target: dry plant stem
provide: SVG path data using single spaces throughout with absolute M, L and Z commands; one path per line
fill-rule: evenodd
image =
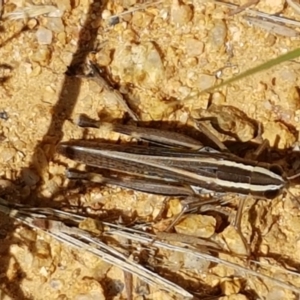
M 281 271 L 282 271 L 281 267 L 272 265 L 262 262 L 251 260 L 249 260 L 249 264 L 250 263 L 266 268 L 272 269 L 280 272 Z M 289 269 L 285 269 L 285 271 L 286 273 L 291 275 L 294 276 L 299 276 L 299 272 L 290 270 Z
M 17 206 L 21 209 L 12 209 L 4 205 L 0 205 L 0 211 L 29 226 L 35 229 L 41 229 L 46 232 L 51 236 L 63 243 L 75 248 L 92 253 L 109 263 L 120 268 L 125 272 L 136 275 L 138 277 L 149 284 L 157 286 L 160 288 L 175 294 L 179 294 L 186 299 L 193 299 L 192 295 L 180 287 L 138 264 L 117 250 L 108 245 L 104 244 L 98 237 L 91 236 L 91 234 L 85 231 L 75 227 L 70 227 L 59 221 L 52 220 L 41 212 L 41 214 L 37 213 L 37 209 L 32 209 L 32 213 L 30 208 L 24 208 L 24 213 L 22 210 L 22 206 Z M 41 210 L 53 216 L 58 217 L 64 215 L 64 211 L 53 210 L 49 208 L 42 208 Z M 79 224 L 78 219 L 84 220 L 85 218 L 70 214 L 69 215 L 69 219 Z M 0 203 L 6 203 L 4 200 L 0 199 Z M 44 224 L 48 225 L 45 228 Z
M 110 19 L 123 16 L 124 15 L 132 13 L 136 11 L 142 10 L 147 8 L 148 7 L 153 6 L 164 2 L 161 0 L 160 1 L 156 1 L 152 2 L 151 1 L 148 3 L 140 4 L 133 8 L 118 14 L 112 15 L 110 18 Z
M 16 205 L 16 209 L 10 207 L 13 206 L 0 198 L 0 211 L 36 229 L 41 229 L 53 237 L 65 244 L 90 252 L 101 258 L 107 262 L 119 267 L 125 271 L 136 275 L 146 282 L 153 285 L 157 285 L 168 291 L 172 291 L 181 295 L 187 299 L 191 299 L 193 296 L 183 289 L 154 273 L 137 264 L 119 251 L 104 243 L 97 237 L 93 236 L 89 233 L 76 227 L 70 227 L 61 222 L 64 220 L 72 220 L 72 222 L 79 225 L 85 218 L 77 215 L 50 208 L 31 208 L 20 205 Z M 192 247 L 191 249 L 186 246 L 185 241 L 183 246 L 171 244 L 160 240 L 155 236 L 139 230 L 133 229 L 119 225 L 103 222 L 104 228 L 102 235 L 125 239 L 147 245 L 152 245 L 159 248 L 188 254 L 200 259 L 205 259 L 209 261 L 227 266 L 234 269 L 241 274 L 255 276 L 264 280 L 270 281 L 281 287 L 292 291 L 298 294 L 300 293 L 300 289 L 294 286 L 231 262 L 218 258 L 206 253 L 202 253 Z M 46 221 L 47 227 L 42 226 L 43 221 Z M 50 219 L 53 217 L 62 221 L 56 221 Z M 299 277 L 299 274 L 292 274 Z
M 177 293 L 188 299 L 194 298 L 191 294 L 186 291 L 178 286 L 161 277 L 157 274 L 150 271 L 123 256 L 118 252 L 112 248 L 97 240 L 92 238 L 87 238 L 85 233 L 80 237 L 85 239 L 86 243 L 85 243 L 77 238 L 72 237 L 64 233 L 59 232 L 50 232 L 50 235 L 54 237 L 62 242 L 72 246 L 92 253 L 101 258 L 105 261 L 119 267 L 125 271 L 132 273 L 141 278 L 149 284 L 158 286 L 163 289 Z
M 57 12 L 60 10 L 56 7 L 51 5 L 30 5 L 30 6 L 18 8 L 11 12 L 3 15 L 2 18 L 5 19 L 12 20 L 25 19 L 37 17 L 41 15 L 45 15 L 57 17 Z
M 179 242 L 185 244 L 196 246 L 198 246 L 212 250 L 217 251 L 215 250 L 220 251 L 222 250 L 221 246 L 214 242 L 204 239 L 188 235 L 176 233 L 161 232 L 157 232 L 156 235 L 157 239 L 163 241 L 163 240 L 171 242 Z
M 259 17 L 244 16 L 244 19 L 248 21 L 251 24 L 274 34 L 276 34 L 288 37 L 295 37 L 299 36 L 299 32 L 291 28 L 284 26 L 286 25 L 282 25 L 266 20 L 265 20 Z
M 291 5 L 291 7 L 296 13 L 300 14 L 300 7 L 299 3 L 297 3 L 292 0 L 286 0 L 286 2 L 287 2 L 290 7 Z
M 243 11 L 249 7 L 253 5 L 255 5 L 261 0 L 251 0 L 247 2 L 243 5 L 242 5 L 239 7 L 235 9 L 229 13 L 229 16 L 232 16 L 239 13 Z
M 124 271 L 123 273 L 124 275 L 124 280 L 126 292 L 126 297 L 128 300 L 132 300 L 133 298 L 133 277 L 131 272 Z M 125 243 L 129 245 L 131 245 L 131 241 L 127 239 L 125 239 L 124 242 Z M 130 255 L 129 251 L 126 251 L 126 256 L 130 257 Z
M 101 88 L 103 90 L 107 93 L 108 93 L 112 100 L 112 101 L 116 101 L 130 116 L 134 121 L 138 121 L 139 119 L 136 114 L 132 111 L 119 91 L 111 87 L 106 80 L 102 77 L 97 68 L 92 62 L 89 62 L 93 72 L 93 76 L 92 78 Z
M 124 279 L 126 291 L 126 296 L 128 300 L 132 300 L 133 298 L 133 280 L 132 273 L 125 271 L 124 272 Z
M 274 21 L 296 26 L 298 27 L 300 26 L 300 22 L 298 21 L 275 15 L 272 15 L 262 12 L 251 9 L 247 9 L 246 11 L 247 15 L 260 17 Z M 233 9 L 235 9 L 239 8 L 239 6 L 231 3 L 227 3 L 222 1 L 215 0 L 214 3 L 218 5 L 223 5 Z
M 201 259 L 205 259 L 211 262 L 218 263 L 225 265 L 234 269 L 242 274 L 255 276 L 265 280 L 269 280 L 275 283 L 283 288 L 290 290 L 298 294 L 300 293 L 300 288 L 295 287 L 286 283 L 271 277 L 257 272 L 253 270 L 246 268 L 234 263 L 226 261 L 226 260 L 218 258 L 206 253 L 202 253 L 193 249 L 190 249 L 185 246 L 184 247 L 176 245 L 172 245 L 168 243 L 160 241 L 156 238 L 153 242 L 153 235 L 142 234 L 138 235 L 136 230 L 128 228 L 126 228 L 127 233 L 122 230 L 112 231 L 116 235 L 120 235 L 127 238 L 132 240 L 136 240 L 142 243 L 148 243 L 154 246 L 165 249 L 168 249 L 172 251 L 176 251 L 184 253 L 188 253 L 196 257 Z M 292 273 L 296 276 L 299 276 L 299 274 Z M 114 227 L 119 225 L 113 225 Z

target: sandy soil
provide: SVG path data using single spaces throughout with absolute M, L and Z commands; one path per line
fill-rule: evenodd
M 227 6 L 206 1 L 165 1 L 120 17 L 119 22 L 110 17 L 142 3 L 134 0 L 100 1 L 78 0 L 53 1 L 32 1 L 36 5 L 55 4 L 64 15 L 45 15 L 17 20 L 4 19 L 1 23 L 0 48 L 0 67 L 2 82 L 0 89 L 0 111 L 7 112 L 0 120 L 0 181 L 3 198 L 30 205 L 59 207 L 66 204 L 94 208 L 91 213 L 115 220 L 120 214 L 124 217 L 138 216 L 142 220 L 152 220 L 165 198 L 115 187 L 72 184 L 64 175 L 66 164 L 75 165 L 55 153 L 55 147 L 60 140 L 66 141 L 73 138 L 103 138 L 111 140 L 129 140 L 118 134 L 104 130 L 79 128 L 74 121 L 83 112 L 92 118 L 110 122 L 124 118 L 126 114 L 118 102 L 100 88 L 93 80 L 65 75 L 70 74 L 88 59 L 104 68 L 140 119 L 145 122 L 155 121 L 157 126 L 183 130 L 189 123 L 188 116 L 219 117 L 226 130 L 234 133 L 242 140 L 247 142 L 255 137 L 251 119 L 263 124 L 263 138 L 267 138 L 272 146 L 282 149 L 291 148 L 297 141 L 300 127 L 299 60 L 290 61 L 229 85 L 209 94 L 199 92 L 252 67 L 299 47 L 299 38 L 282 35 L 249 25 L 241 13 L 229 17 Z M 0 299 L 126 299 L 123 271 L 105 263 L 91 254 L 65 246 L 42 232 L 36 232 L 1 215 L 0 224 Z M 300 252 L 299 233 L 300 222 L 299 209 L 287 195 L 271 201 L 248 199 L 243 218 L 243 231 L 251 246 L 254 256 L 267 264 L 299 271 Z M 169 265 L 179 277 L 174 276 L 174 282 L 201 296 L 222 295 L 227 299 L 295 299 L 290 291 L 282 291 L 271 282 L 265 282 L 251 277 L 244 280 L 233 270 L 217 264 L 206 272 L 178 269 Z M 299 16 L 282 1 L 262 1 L 255 8 L 266 13 L 282 12 L 292 20 L 300 20 Z M 151 287 L 145 295 L 135 292 L 133 299 L 176 299 L 173 294 Z M 300 287 L 300 279 L 273 270 L 265 273 Z M 8 13 L 22 6 L 22 1 L 5 1 L 4 12 Z M 221 105 L 234 106 L 238 111 L 221 109 Z M 298 190 L 296 185 L 289 190 L 297 196 Z M 214 105 L 207 110 L 210 101 Z

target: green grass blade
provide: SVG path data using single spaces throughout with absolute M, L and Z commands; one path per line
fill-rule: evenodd
M 216 89 L 232 83 L 236 81 L 264 70 L 266 70 L 281 63 L 289 60 L 294 59 L 300 56 L 300 48 L 298 48 L 278 57 L 274 59 L 272 59 L 260 65 L 250 69 L 246 71 L 219 84 L 204 90 L 199 93 L 201 94 L 209 92 L 210 92 Z

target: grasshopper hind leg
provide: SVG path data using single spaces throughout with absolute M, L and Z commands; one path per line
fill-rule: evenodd
M 176 215 L 170 225 L 163 231 L 169 232 L 179 223 L 184 214 L 192 212 L 204 213 L 211 212 L 216 212 L 219 214 L 225 215 L 229 218 L 229 213 L 224 210 L 221 206 L 227 203 L 224 199 L 223 195 L 211 194 L 211 192 L 204 190 L 198 195 L 194 195 L 195 191 L 188 186 L 179 186 L 174 183 L 168 183 L 162 180 L 147 180 L 147 178 L 141 178 L 122 174 L 122 176 L 114 175 L 103 175 L 97 172 L 85 172 L 74 169 L 68 169 L 66 173 L 67 178 L 75 180 L 85 180 L 101 184 L 107 184 L 120 186 L 127 188 L 149 193 L 153 193 L 168 196 L 185 197 L 181 201 L 182 209 L 180 213 Z M 235 219 L 233 223 L 234 230 L 236 230 L 244 244 L 244 248 L 246 248 L 249 253 L 248 245 L 241 231 L 241 222 L 244 199 L 238 209 Z M 154 221 L 157 221 L 161 219 L 166 210 L 166 204 L 168 200 L 166 199 Z
M 207 195 L 189 196 L 181 201 L 183 207 L 181 212 L 177 215 L 175 217 L 171 223 L 165 231 L 169 232 L 178 224 L 185 213 L 192 212 L 204 213 L 211 212 L 215 212 L 222 215 L 226 218 L 230 219 L 231 213 L 223 209 L 222 205 L 225 205 L 228 201 L 223 199 L 223 195 L 216 195 L 208 197 L 209 195 L 205 194 Z M 226 237 L 230 239 L 233 234 L 239 236 L 239 242 L 234 247 L 228 246 L 229 250 L 238 255 L 246 256 L 250 256 L 250 250 L 249 245 L 242 231 L 241 227 L 241 223 L 244 205 L 247 197 L 242 197 L 237 210 L 235 217 L 231 223 L 225 227 L 224 231 L 222 229 L 222 236 L 225 231 L 225 242 L 227 245 Z
M 247 201 L 247 196 L 242 196 L 240 200 L 239 199 L 239 203 L 235 217 L 232 223 L 233 226 L 237 233 L 240 237 L 241 241 L 243 245 L 244 252 L 248 257 L 251 253 L 249 245 L 242 231 L 241 222 L 242 224 L 243 209 L 245 205 L 246 199 Z
M 212 205 L 210 204 L 215 204 L 219 201 L 218 200 L 214 198 L 205 200 L 200 198 L 201 197 L 193 196 L 189 196 L 187 197 L 181 201 L 182 207 L 182 209 L 180 213 L 176 215 L 174 219 L 170 225 L 169 225 L 165 231 L 167 232 L 171 231 L 180 220 L 185 213 L 195 211 L 201 211 L 201 207 L 206 208 L 209 206 L 211 207 L 211 210 L 214 210 Z

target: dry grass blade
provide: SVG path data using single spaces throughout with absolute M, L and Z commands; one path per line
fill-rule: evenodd
M 152 245 L 162 249 L 167 249 L 167 250 L 185 253 L 195 257 L 196 258 L 207 260 L 211 262 L 224 265 L 228 267 L 232 268 L 244 276 L 249 276 L 249 275 L 257 277 L 263 280 L 270 281 L 279 286 L 283 288 L 291 291 L 296 293 L 300 295 L 300 288 L 299 288 L 277 279 L 242 266 L 225 260 L 206 253 L 200 252 L 194 249 L 187 248 L 186 246 L 175 245 L 161 241 L 156 239 Z M 127 239 L 139 241 L 141 243 L 150 244 L 153 240 L 153 236 L 137 235 L 134 230 L 133 233 L 130 233 L 131 229 L 126 228 L 126 232 L 122 230 L 113 231 L 113 234 L 127 238 Z M 298 274 L 293 273 L 294 275 L 299 276 Z
M 294 20 L 280 16 L 276 15 L 268 14 L 263 12 L 248 8 L 246 11 L 247 15 L 251 16 L 255 16 L 260 17 L 265 19 L 269 19 L 275 22 L 278 22 L 286 24 L 291 25 L 298 27 L 300 26 L 300 22 L 296 20 Z M 239 7 L 238 5 L 221 1 L 215 0 L 214 3 L 218 5 L 223 5 L 233 9 L 238 9 Z
M 299 3 L 297 3 L 292 0 L 286 0 L 286 1 L 291 8 L 297 13 L 300 14 L 300 7 Z
M 79 228 L 81 223 L 88 219 L 75 214 L 49 208 L 34 208 L 17 205 L 13 206 L 0 198 L 0 211 L 13 218 L 26 224 L 35 229 L 41 229 L 45 231 L 50 235 L 63 243 L 94 254 L 110 264 L 120 267 L 124 271 L 137 276 L 147 283 L 182 296 L 190 300 L 193 296 L 185 290 L 132 260 L 129 255 L 122 253 L 117 245 L 109 245 L 103 242 L 100 238 L 110 237 L 119 240 L 128 240 L 132 243 L 137 243 L 139 249 L 144 248 L 155 247 L 159 249 L 164 249 L 172 253 L 177 252 L 188 256 L 197 259 L 224 265 L 235 270 L 242 277 L 254 276 L 263 280 L 268 281 L 287 290 L 300 294 L 300 288 L 266 275 L 240 265 L 212 255 L 209 253 L 210 249 L 215 252 L 221 252 L 218 244 L 210 243 L 197 238 L 197 243 L 200 247 L 195 248 L 194 244 L 195 240 L 190 241 L 181 235 L 174 236 L 169 234 L 155 235 L 149 234 L 140 230 L 104 222 L 100 236 Z M 64 224 L 64 220 L 71 221 L 78 226 L 71 227 Z M 299 274 L 288 272 L 295 276 L 299 276 Z
M 235 14 L 237 14 L 243 11 L 249 7 L 253 5 L 255 5 L 261 0 L 249 0 L 249 1 L 237 8 L 228 14 L 231 16 Z
M 189 299 L 194 297 L 189 293 L 175 284 L 167 280 L 155 273 L 147 269 L 124 256 L 113 248 L 90 236 L 86 232 L 82 232 L 80 236 L 84 241 L 82 241 L 75 237 L 70 236 L 70 234 L 63 233 L 59 231 L 55 232 L 50 231 L 51 235 L 62 242 L 79 249 L 87 251 L 94 254 L 102 259 L 107 262 L 120 268 L 125 271 L 133 274 L 139 277 L 144 281 L 151 285 L 157 286 L 162 289 L 173 292 L 174 294 L 178 294 Z M 76 230 L 76 236 L 78 233 Z
M 141 4 L 136 5 L 136 6 L 121 13 L 110 16 L 110 20 L 111 19 L 115 18 L 120 17 L 127 14 L 133 13 L 140 10 L 146 9 L 148 7 L 153 6 L 164 2 L 161 0 L 160 1 L 148 2 Z
M 163 240 L 169 241 L 173 241 L 175 242 L 180 241 L 181 243 L 190 245 L 206 247 L 206 248 L 219 251 L 222 250 L 221 246 L 214 242 L 196 237 L 189 235 L 179 234 L 177 233 L 159 232 L 155 236 L 160 240 L 165 241 Z
M 16 20 L 36 17 L 42 15 L 47 15 L 50 17 L 59 17 L 63 14 L 62 13 L 57 7 L 48 5 L 39 5 L 41 6 L 36 5 L 32 5 L 27 7 L 22 8 L 18 8 L 12 12 L 3 15 L 3 19 Z
M 280 35 L 288 37 L 295 37 L 299 36 L 299 32 L 295 30 L 284 25 L 279 24 L 272 22 L 274 21 L 265 20 L 259 17 L 244 16 L 244 19 L 248 21 L 251 24 L 269 32 Z
M 38 209 L 34 208 L 33 209 L 19 205 L 18 208 L 10 208 L 4 204 L 8 205 L 4 200 L 0 199 L 0 211 L 19 221 L 26 224 L 34 229 L 43 230 L 56 239 L 65 244 L 92 253 L 107 262 L 120 268 L 124 271 L 135 275 L 150 285 L 156 286 L 169 292 L 180 295 L 186 299 L 193 299 L 192 295 L 182 288 L 140 265 L 116 249 L 102 242 L 99 238 L 94 236 L 88 232 L 79 228 L 66 226 L 63 222 L 51 220 L 48 215 L 51 215 L 56 217 L 69 216 L 69 220 L 79 224 L 79 219 L 86 219 L 69 213 L 66 214 L 62 211 L 45 208 L 41 208 L 41 213 L 38 213 Z

